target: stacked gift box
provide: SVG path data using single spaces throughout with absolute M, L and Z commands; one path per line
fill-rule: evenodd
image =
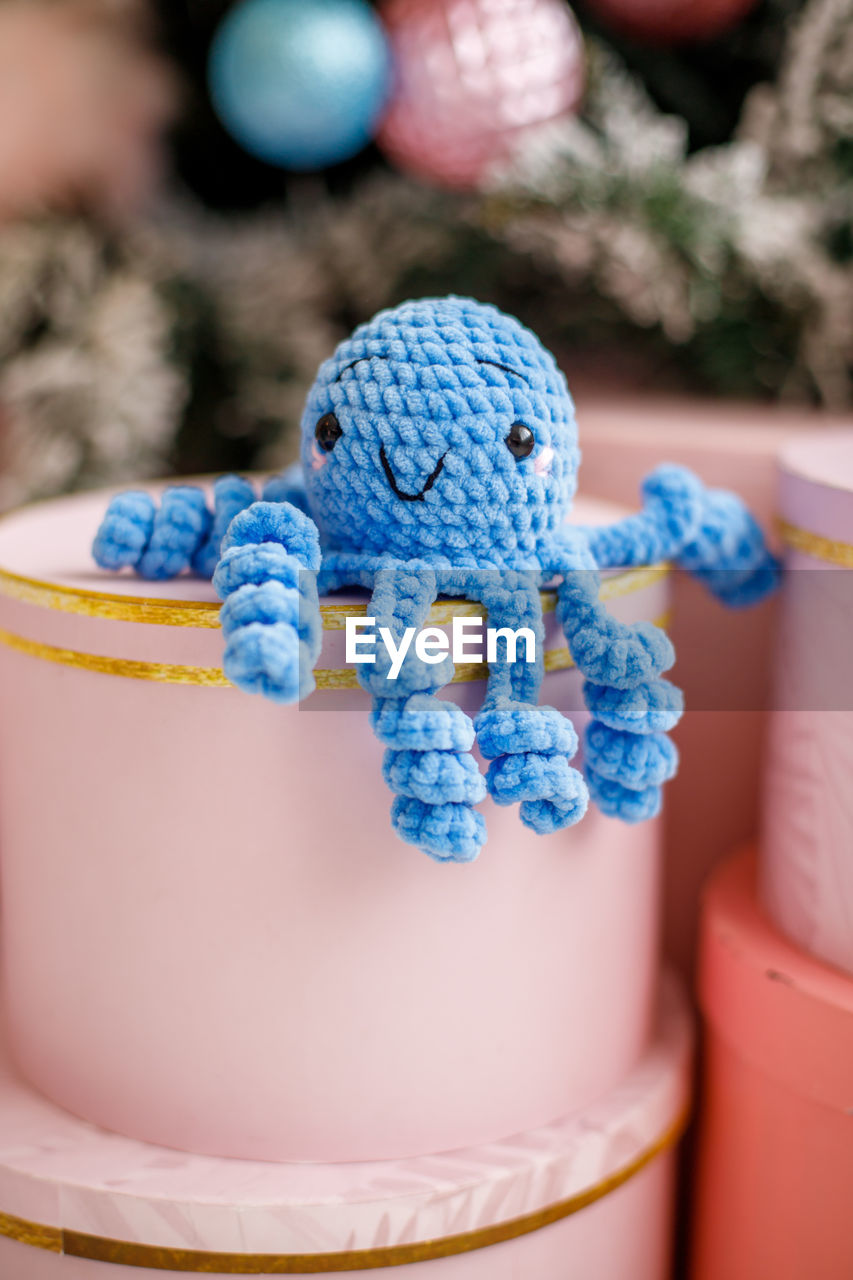
M 380 747 L 369 726 L 369 700 L 343 661 L 344 618 L 365 600 L 325 600 L 316 692 L 303 705 L 284 707 L 234 691 L 222 675 L 218 604 L 209 584 L 188 576 L 167 584 L 93 572 L 89 548 L 107 499 L 101 493 L 56 501 L 9 516 L 0 529 L 0 838 L 3 880 L 3 974 L 6 1033 L 0 1077 L 0 1273 L 21 1280 L 97 1280 L 169 1273 L 280 1274 L 356 1272 L 457 1280 L 584 1276 L 584 1280 L 663 1280 L 669 1274 L 675 1147 L 687 1115 L 690 1025 L 677 985 L 662 979 L 659 954 L 661 823 L 625 824 L 592 811 L 578 827 L 545 841 L 520 824 L 514 811 L 488 805 L 489 844 L 475 864 L 444 866 L 400 844 L 390 829 Z M 662 568 L 629 570 L 605 578 L 602 591 L 617 618 L 663 622 L 668 612 L 669 575 Z M 583 698 L 552 607 L 546 598 L 544 701 L 575 711 Z M 483 698 L 482 672 L 463 672 L 451 695 L 471 714 Z M 578 521 L 612 520 L 618 509 L 580 501 Z M 447 629 L 462 603 L 440 603 L 431 621 Z
M 702 930 L 699 996 L 707 1024 L 706 1078 L 702 1112 L 693 1280 L 846 1280 L 853 1272 L 853 1122 L 853 701 L 850 677 L 853 546 L 853 432 L 818 433 L 790 441 L 780 452 L 779 525 L 787 550 L 787 568 L 777 631 L 773 698 L 763 794 L 763 820 L 759 849 L 743 851 L 714 873 L 706 897 Z
M 367 699 L 343 660 L 344 617 L 365 607 L 356 596 L 325 600 L 316 694 L 298 709 L 238 696 L 222 675 L 218 605 L 208 583 L 188 577 L 166 585 L 92 573 L 88 548 L 106 498 L 98 494 L 56 501 L 9 516 L 0 529 L 0 835 L 2 839 L 4 1038 L 0 1060 L 0 1273 L 28 1280 L 86 1280 L 168 1274 L 377 1274 L 391 1268 L 414 1279 L 664 1280 L 670 1274 L 676 1143 L 687 1119 L 691 1031 L 678 985 L 660 972 L 664 824 L 625 825 L 594 812 L 564 836 L 545 842 L 489 804 L 489 846 L 473 865 L 446 868 L 402 848 L 389 831 L 379 746 L 369 729 Z M 853 862 L 853 690 L 847 674 L 853 532 L 853 433 L 787 432 L 779 442 L 778 522 L 788 565 L 769 645 L 720 648 L 771 689 L 760 841 L 717 868 L 704 898 L 698 989 L 705 1039 L 690 1280 L 846 1280 L 853 1272 L 849 1187 L 853 1184 Z M 671 610 L 673 576 L 658 566 L 605 575 L 601 592 L 617 618 L 663 623 Z M 581 719 L 582 691 L 546 596 L 546 700 Z M 465 670 L 451 695 L 471 715 L 482 701 L 482 676 Z M 574 515 L 582 524 L 611 521 L 620 509 L 584 499 Z M 432 621 L 448 630 L 461 603 L 439 603 Z M 688 611 L 682 635 L 700 626 Z

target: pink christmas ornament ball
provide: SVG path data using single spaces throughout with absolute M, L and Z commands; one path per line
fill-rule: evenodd
M 527 131 L 576 109 L 584 87 L 584 54 L 582 36 L 571 10 L 563 0 L 387 0 L 380 10 L 389 37 L 395 71 L 395 87 L 378 135 L 379 145 L 398 167 L 424 179 L 455 188 L 475 187 L 491 165 L 506 157 Z

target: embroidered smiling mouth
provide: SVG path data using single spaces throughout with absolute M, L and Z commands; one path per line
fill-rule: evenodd
M 398 485 L 386 453 L 384 444 L 380 448 L 380 459 L 387 479 L 394 494 L 404 501 L 423 501 L 426 493 L 431 489 L 441 472 L 446 457 L 446 453 L 441 457 L 434 469 L 427 479 L 422 489 L 416 493 L 407 493 L 401 490 Z

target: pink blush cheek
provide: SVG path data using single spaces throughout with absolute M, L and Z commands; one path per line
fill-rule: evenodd
M 310 466 L 313 471 L 318 471 L 324 467 L 328 461 L 329 455 L 322 452 L 314 441 L 311 448 Z
M 554 457 L 554 450 L 549 446 L 545 446 L 534 461 L 534 473 L 541 476 L 548 476 L 551 472 L 551 468 Z

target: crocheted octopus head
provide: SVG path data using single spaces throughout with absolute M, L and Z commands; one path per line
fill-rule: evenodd
M 499 566 L 535 563 L 537 546 L 566 518 L 575 492 L 579 459 L 574 409 L 566 382 L 554 359 L 532 332 L 494 307 L 461 297 L 411 301 L 380 313 L 353 333 L 321 367 L 308 397 L 302 424 L 302 457 L 310 511 L 327 545 L 357 552 L 388 553 L 400 559 L 445 560 L 455 565 Z

